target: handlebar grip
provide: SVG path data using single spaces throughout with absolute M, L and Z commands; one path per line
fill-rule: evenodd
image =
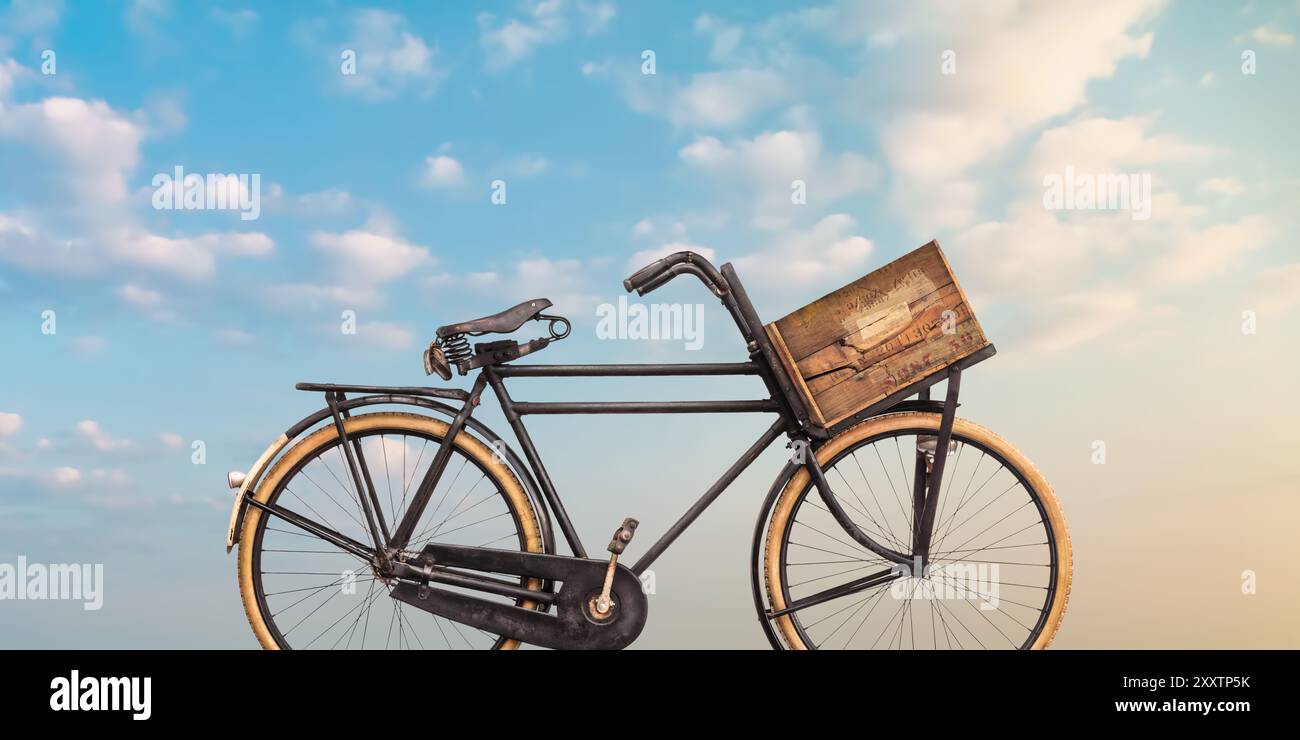
M 633 292 L 652 280 L 658 273 L 666 267 L 666 259 L 661 258 L 634 273 L 623 281 L 623 286 L 627 292 Z
M 643 296 L 661 286 L 678 275 L 688 273 L 696 276 L 718 297 L 728 294 L 729 288 L 726 280 L 707 259 L 691 251 L 680 251 L 659 259 L 625 279 L 623 285 L 628 292 L 634 291 Z

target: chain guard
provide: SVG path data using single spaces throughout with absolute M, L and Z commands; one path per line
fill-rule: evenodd
M 492 573 L 501 573 L 535 578 L 561 584 L 556 594 L 554 614 L 507 603 L 488 600 L 434 586 L 402 581 L 389 593 L 391 597 L 432 614 L 492 633 L 548 648 L 613 650 L 625 648 L 639 636 L 648 615 L 648 601 L 637 576 L 624 566 L 618 564 L 613 586 L 616 607 L 613 617 L 602 622 L 588 617 L 586 602 L 602 589 L 608 561 L 489 548 L 429 544 L 412 564 L 419 566 L 433 565 Z

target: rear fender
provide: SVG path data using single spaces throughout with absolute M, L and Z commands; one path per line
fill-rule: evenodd
M 236 495 L 230 518 L 226 544 L 228 554 L 238 542 L 245 509 L 247 504 L 247 495 L 254 487 L 269 464 L 289 442 L 291 438 L 287 434 L 283 434 L 264 450 L 246 476 Z
M 555 550 L 553 532 L 548 509 L 540 494 L 531 471 L 503 439 L 480 421 L 471 417 L 465 421 L 466 428 L 498 453 L 519 480 L 535 511 L 543 541 L 544 552 L 553 554 Z M 228 554 L 239 539 L 248 498 L 256 489 L 256 484 L 271 462 L 290 442 L 331 415 L 329 407 L 317 411 L 294 424 L 264 451 L 248 474 L 236 497 L 230 520 L 226 544 Z M 351 398 L 339 404 L 339 411 L 347 411 L 360 407 L 374 405 L 414 405 L 453 418 L 459 413 L 459 409 L 426 397 L 397 394 L 376 394 Z

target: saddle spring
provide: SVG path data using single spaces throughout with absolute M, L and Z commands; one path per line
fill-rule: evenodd
M 465 334 L 461 333 L 439 339 L 438 343 L 449 363 L 454 365 L 471 358 L 473 354 L 469 341 Z

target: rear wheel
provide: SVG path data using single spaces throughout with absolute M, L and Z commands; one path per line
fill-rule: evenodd
M 933 531 L 930 565 L 923 574 L 910 574 L 793 611 L 772 619 L 773 630 L 786 648 L 935 649 L 1045 648 L 1057 632 L 1068 600 L 1072 570 L 1070 541 L 1061 509 L 1046 480 L 1020 452 L 992 432 L 965 420 L 956 418 Z M 918 443 L 936 436 L 941 416 L 931 413 L 902 413 L 873 418 L 849 429 L 819 447 L 816 455 L 837 500 L 856 525 L 878 542 L 900 553 L 911 553 L 913 475 Z M 762 561 L 769 604 L 773 612 L 808 597 L 890 568 L 892 564 L 859 545 L 835 521 L 802 468 L 778 495 L 770 517 Z
M 513 649 L 519 643 L 406 606 L 387 595 L 395 584 L 361 558 L 251 505 L 243 523 L 238 561 L 240 589 L 248 619 L 261 645 L 268 649 Z M 536 515 L 517 478 L 485 444 L 463 432 L 454 441 L 451 458 L 415 529 L 407 550 L 418 553 L 428 542 L 513 549 L 537 553 L 544 551 Z M 284 508 L 362 543 L 372 542 L 335 426 L 328 424 L 288 449 L 259 483 L 254 499 Z M 348 439 L 359 443 L 390 531 L 400 520 L 448 430 L 446 422 L 417 414 L 386 412 L 358 415 L 345 420 Z M 472 596 L 534 608 L 537 604 L 472 591 Z M 520 578 L 520 584 L 533 591 L 542 587 L 536 579 Z

